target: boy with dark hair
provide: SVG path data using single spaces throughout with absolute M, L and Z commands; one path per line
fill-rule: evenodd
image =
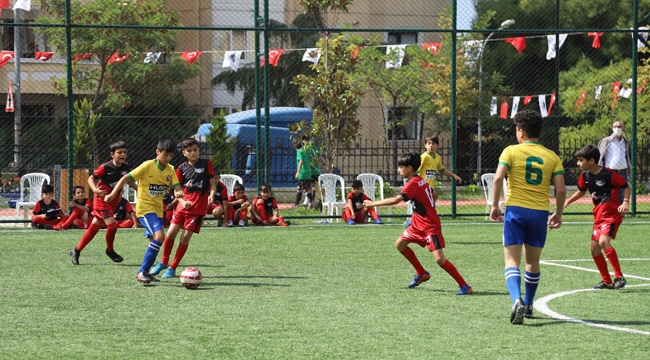
M 214 173 L 213 177 L 216 184 L 216 189 L 212 204 L 208 205 L 207 214 L 212 214 L 216 222 L 222 220 L 222 227 L 227 227 L 228 202 L 228 198 L 227 189 L 226 185 L 220 181 L 220 172 L 218 169 L 214 169 Z
M 496 222 L 504 221 L 503 236 L 505 269 L 504 273 L 506 285 L 513 303 L 510 318 L 511 324 L 523 324 L 523 317 L 532 317 L 533 302 L 540 278 L 540 258 L 546 239 L 547 229 L 561 228 L 562 220 L 563 206 L 557 206 L 555 213 L 549 219 L 549 191 L 551 183 L 555 186 L 556 200 L 557 204 L 564 204 L 566 194 L 562 162 L 556 153 L 537 143 L 542 129 L 543 120 L 539 112 L 526 110 L 517 113 L 513 121 L 516 127 L 516 136 L 519 144 L 506 147 L 501 154 L 494 179 L 492 205 L 490 216 L 491 221 Z M 508 197 L 506 203 L 505 220 L 502 216 L 499 201 L 505 175 L 508 174 Z M 525 265 L 525 300 L 521 300 L 521 276 L 519 268 L 523 249 Z
M 65 221 L 54 226 L 54 230 L 66 230 L 71 227 L 75 227 L 81 229 L 86 229 L 92 220 L 92 215 L 89 214 L 92 212 L 92 200 L 85 197 L 85 190 L 83 186 L 75 186 L 73 189 L 73 200 L 69 202 L 70 214 Z
M 166 268 L 163 278 L 171 278 L 175 277 L 176 270 L 187 250 L 191 238 L 194 233 L 198 234 L 202 226 L 206 208 L 213 201 L 216 185 L 213 176 L 213 166 L 211 161 L 199 158 L 200 152 L 197 140 L 193 138 L 188 138 L 182 142 L 182 153 L 188 159 L 175 170 L 183 192 L 183 197 L 178 199 L 167 234 L 164 241 L 163 253 L 160 261 L 149 274 L 156 275 Z M 174 246 L 175 238 L 181 229 L 184 229 L 173 261 L 169 264 L 169 259 Z
M 260 188 L 260 195 L 254 198 L 250 207 L 251 215 L 251 221 L 256 225 L 266 226 L 270 225 L 285 226 L 289 226 L 290 222 L 285 222 L 283 217 L 279 215 L 279 209 L 275 198 L 271 196 L 272 189 L 270 185 L 266 184 L 262 184 Z
M 299 206 L 302 196 L 305 191 L 310 205 L 313 201 L 313 196 L 311 192 L 312 184 L 311 176 L 312 172 L 311 163 L 311 158 L 308 153 L 304 148 L 302 141 L 296 141 L 294 145 L 296 152 L 297 169 L 295 177 L 298 181 L 297 191 L 296 195 L 295 206 Z
M 32 227 L 40 229 L 53 230 L 56 225 L 67 219 L 62 217 L 62 211 L 58 202 L 54 200 L 54 188 L 48 184 L 44 184 L 42 187 L 42 198 L 36 204 L 32 212 L 33 216 L 31 222 Z
M 114 217 L 118 225 L 118 228 L 134 228 L 134 229 L 138 227 L 138 220 L 134 211 L 130 203 L 126 198 L 122 197 L 114 214 Z
M 611 240 L 616 239 L 616 234 L 623 220 L 623 216 L 628 210 L 630 194 L 630 188 L 625 178 L 613 170 L 599 165 L 600 153 L 599 148 L 589 145 L 576 151 L 575 156 L 581 172 L 578 182 L 578 191 L 570 198 L 565 201 L 564 208 L 585 195 L 589 190 L 594 206 L 594 223 L 591 240 L 590 251 L 596 265 L 600 273 L 602 280 L 591 288 L 598 289 L 619 289 L 625 287 L 626 281 L 621 270 L 616 250 L 611 245 Z M 603 250 L 614 271 L 615 279 L 612 281 L 604 255 Z M 619 188 L 623 189 L 624 195 L 622 204 L 618 198 Z
M 110 145 L 110 155 L 113 159 L 99 166 L 88 179 L 89 188 L 94 192 L 93 212 L 92 210 L 93 220 L 82 236 L 77 246 L 70 250 L 71 260 L 74 265 L 79 265 L 79 257 L 81 252 L 92 240 L 101 228 L 106 227 L 106 254 L 113 262 L 122 262 L 123 258 L 115 252 L 113 247 L 118 226 L 114 217 L 114 212 L 120 200 L 118 197 L 110 200 L 105 199 L 106 195 L 113 191 L 116 183 L 129 171 L 130 167 L 126 164 L 127 150 L 127 144 L 123 141 L 118 141 Z M 134 182 L 129 185 L 135 186 Z
M 105 199 L 108 203 L 118 197 L 124 185 L 129 182 L 138 182 L 138 199 L 136 205 L 136 211 L 140 223 L 145 229 L 144 236 L 150 239 L 142 264 L 136 277 L 138 281 L 147 284 L 153 281 L 159 281 L 148 272 L 153 264 L 164 241 L 163 198 L 168 191 L 175 189 L 175 198 L 183 198 L 183 191 L 179 187 L 179 182 L 173 166 L 169 164 L 177 147 L 171 138 L 164 138 L 158 141 L 156 149 L 156 158 L 144 162 L 134 170 L 123 176 L 115 186 L 110 194 L 106 195 Z
M 347 204 L 344 212 L 342 216 L 343 220 L 347 222 L 350 225 L 354 225 L 357 223 L 364 223 L 368 221 L 368 214 L 370 214 L 373 219 L 375 224 L 383 224 L 382 220 L 381 220 L 373 207 L 367 208 L 364 207 L 364 201 L 371 199 L 363 193 L 363 184 L 361 180 L 354 180 L 351 185 L 352 191 L 347 194 Z
M 471 288 L 450 261 L 446 259 L 443 251 L 445 244 L 441 228 L 440 220 L 437 214 L 433 197 L 433 190 L 427 182 L 416 173 L 421 161 L 419 153 L 407 153 L 398 158 L 398 174 L 408 180 L 398 195 L 392 198 L 377 201 L 365 200 L 363 205 L 367 208 L 375 206 L 387 206 L 394 205 L 402 201 L 411 201 L 413 208 L 412 225 L 403 231 L 395 244 L 396 248 L 412 265 L 417 270 L 413 280 L 407 287 L 413 288 L 430 279 L 430 274 L 424 268 L 413 251 L 408 245 L 412 242 L 422 247 L 426 246 L 433 255 L 438 265 L 448 273 L 459 284 L 459 290 L 455 295 L 467 295 L 473 292 Z
M 247 222 L 247 217 L 248 209 L 251 204 L 245 194 L 245 189 L 244 185 L 237 182 L 233 187 L 233 195 L 228 197 L 228 215 L 227 226 L 231 228 L 236 221 L 240 227 L 244 227 Z
M 440 155 L 437 154 L 437 150 L 439 146 L 439 141 L 438 136 L 434 135 L 425 138 L 425 144 L 424 144 L 426 151 L 421 154 L 421 165 L 417 170 L 418 174 L 428 182 L 432 189 L 435 189 L 436 174 L 440 173 L 447 176 L 452 177 L 460 184 L 462 180 L 459 176 L 449 171 L 443 166 Z

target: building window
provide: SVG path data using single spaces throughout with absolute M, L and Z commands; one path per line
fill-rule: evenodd
M 418 41 L 418 33 L 408 32 L 399 32 L 401 33 L 393 32 L 389 32 L 387 35 L 387 44 L 416 44 Z
M 22 27 L 23 31 L 21 35 L 22 41 L 22 49 L 21 57 L 26 58 L 33 58 L 36 51 L 49 51 L 45 35 L 35 33 L 31 27 Z M 9 51 L 14 51 L 14 33 L 15 27 L 10 25 L 14 22 L 9 20 L 4 20 L 4 25 L 0 29 L 2 33 L 2 50 Z M 25 20 L 25 22 L 32 22 L 34 21 L 29 21 Z
M 423 117 L 421 113 L 414 113 L 410 107 L 399 107 L 395 110 L 395 116 L 391 108 L 385 108 L 385 115 L 386 122 L 385 126 L 386 132 L 386 137 L 389 141 L 393 141 L 393 125 L 395 128 L 395 139 L 399 141 L 405 141 L 414 140 L 419 141 L 421 138 Z

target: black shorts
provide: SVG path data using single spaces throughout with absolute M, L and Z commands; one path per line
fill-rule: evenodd
M 298 189 L 303 190 L 307 190 L 311 188 L 311 184 L 312 184 L 311 180 L 298 180 Z

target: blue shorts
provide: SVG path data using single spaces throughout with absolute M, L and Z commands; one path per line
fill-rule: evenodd
M 505 214 L 503 236 L 503 246 L 527 244 L 536 247 L 544 248 L 547 232 L 548 211 L 531 209 L 515 206 L 507 206 Z
M 160 218 L 154 213 L 148 213 L 141 217 L 138 217 L 139 221 L 143 226 L 145 230 L 144 236 L 148 238 L 152 236 L 157 231 L 164 229 L 164 219 Z

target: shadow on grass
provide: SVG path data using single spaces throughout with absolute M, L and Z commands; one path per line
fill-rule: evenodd
M 495 242 L 465 242 L 451 241 L 454 245 L 458 244 L 459 245 L 503 245 L 503 243 L 499 241 Z
M 203 278 L 210 278 L 231 279 L 249 279 L 253 278 L 262 279 L 307 279 L 310 277 L 288 276 L 251 276 L 241 275 L 239 276 L 214 276 L 206 277 L 208 276 L 203 276 Z

